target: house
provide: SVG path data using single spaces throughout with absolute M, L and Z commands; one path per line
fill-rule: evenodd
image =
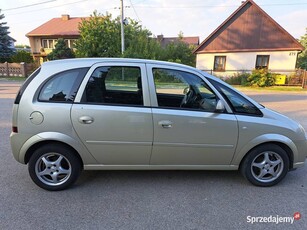
M 79 38 L 80 35 L 78 27 L 81 22 L 83 18 L 79 17 L 71 17 L 66 14 L 61 16 L 61 18 L 54 18 L 40 26 L 25 35 L 29 38 L 32 54 L 34 58 L 37 62 L 41 63 L 46 60 L 47 55 L 50 53 L 55 46 L 57 39 L 62 38 L 64 39 L 66 43 L 69 48 L 73 48 L 75 40 Z
M 13 50 L 16 50 L 15 47 L 14 43 L 17 41 L 13 38 L 9 36 L 8 35 L 9 39 L 9 48 Z
M 196 47 L 199 45 L 199 38 L 198 36 L 190 37 L 165 37 L 161 34 L 162 35 L 158 35 L 156 39 L 160 43 L 162 47 L 166 47 L 169 44 L 174 42 L 175 43 L 179 41 L 181 41 L 189 45 Z
M 196 57 L 196 67 L 203 70 L 212 72 L 216 75 L 221 76 L 229 76 L 237 72 L 244 70 L 250 71 L 256 68 L 266 68 L 272 71 L 279 72 L 289 72 L 294 70 L 298 55 L 304 48 L 301 44 L 265 12 L 252 0 L 247 0 L 214 31 L 194 50 Z

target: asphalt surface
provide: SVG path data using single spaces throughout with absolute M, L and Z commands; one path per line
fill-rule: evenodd
M 15 229 L 115 229 L 172 229 L 176 230 L 185 229 L 307 229 L 307 166 L 289 173 L 283 181 L 276 186 L 268 188 L 256 187 L 250 184 L 237 171 L 100 171 L 84 171 L 75 185 L 70 189 L 58 192 L 49 192 L 39 188 L 31 180 L 27 171 L 27 167 L 16 162 L 11 153 L 9 142 L 9 137 L 11 126 L 11 109 L 18 85 L 0 81 L 0 230 Z M 258 101 L 299 121 L 307 128 L 307 94 L 287 93 L 270 93 L 246 92 Z M 265 217 L 269 218 L 292 217 L 298 211 L 302 217 L 292 223 L 248 223 L 253 217 Z M 264 221 L 270 219 L 257 219 Z

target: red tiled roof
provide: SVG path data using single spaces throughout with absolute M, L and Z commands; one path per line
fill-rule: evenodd
M 177 42 L 181 39 L 178 37 L 164 37 L 163 35 L 159 35 L 158 34 L 157 39 L 163 47 L 164 47 L 170 43 L 175 42 Z M 199 37 L 197 36 L 195 37 L 182 37 L 182 41 L 188 44 L 189 45 L 193 45 L 198 46 L 199 44 Z
M 196 37 L 185 37 L 181 38 L 183 39 L 183 43 L 184 42 L 191 45 L 199 45 L 199 37 L 198 36 Z
M 252 0 L 247 0 L 227 19 L 195 49 L 194 53 L 203 53 L 226 52 L 235 52 L 268 51 L 304 50 L 304 47 L 283 28 L 266 13 Z
M 81 23 L 84 18 L 78 17 L 69 18 L 69 15 L 67 19 L 68 20 L 64 20 L 62 15 L 62 18 L 54 18 L 52 19 L 40 26 L 25 35 L 28 37 L 31 36 L 63 36 L 67 35 L 74 36 L 78 36 L 79 34 L 79 28 L 78 30 L 79 23 Z

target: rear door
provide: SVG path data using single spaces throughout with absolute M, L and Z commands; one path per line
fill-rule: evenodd
M 108 63 L 97 64 L 91 68 L 80 88 L 76 101 L 80 103 L 75 103 L 72 108 L 71 114 L 73 126 L 80 138 L 88 149 L 100 164 L 111 165 L 148 165 L 152 148 L 153 132 L 152 116 L 150 107 L 146 107 L 149 103 L 148 84 L 146 74 L 145 65 L 140 63 L 124 63 L 112 62 Z

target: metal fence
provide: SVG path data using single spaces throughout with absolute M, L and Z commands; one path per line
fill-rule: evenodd
M 286 70 L 278 69 L 280 70 L 273 69 L 275 70 L 269 69 L 268 71 L 278 77 L 283 78 L 286 80 L 284 81 L 285 82 L 281 81 L 280 82 L 276 81 L 276 85 L 298 86 L 302 86 L 303 88 L 307 88 L 307 71 L 303 69 Z M 234 77 L 245 74 L 247 75 L 252 73 L 252 70 L 226 70 L 222 72 L 220 71 L 215 71 L 211 69 L 210 70 L 206 69 L 208 70 L 202 70 L 212 75 L 216 76 L 223 79 L 227 79 L 233 77 Z
M 19 63 L 10 63 L 4 62 L 6 63 L 0 63 L 0 76 L 7 77 L 26 77 L 32 73 L 35 67 L 34 64 L 24 63 L 25 62 Z

